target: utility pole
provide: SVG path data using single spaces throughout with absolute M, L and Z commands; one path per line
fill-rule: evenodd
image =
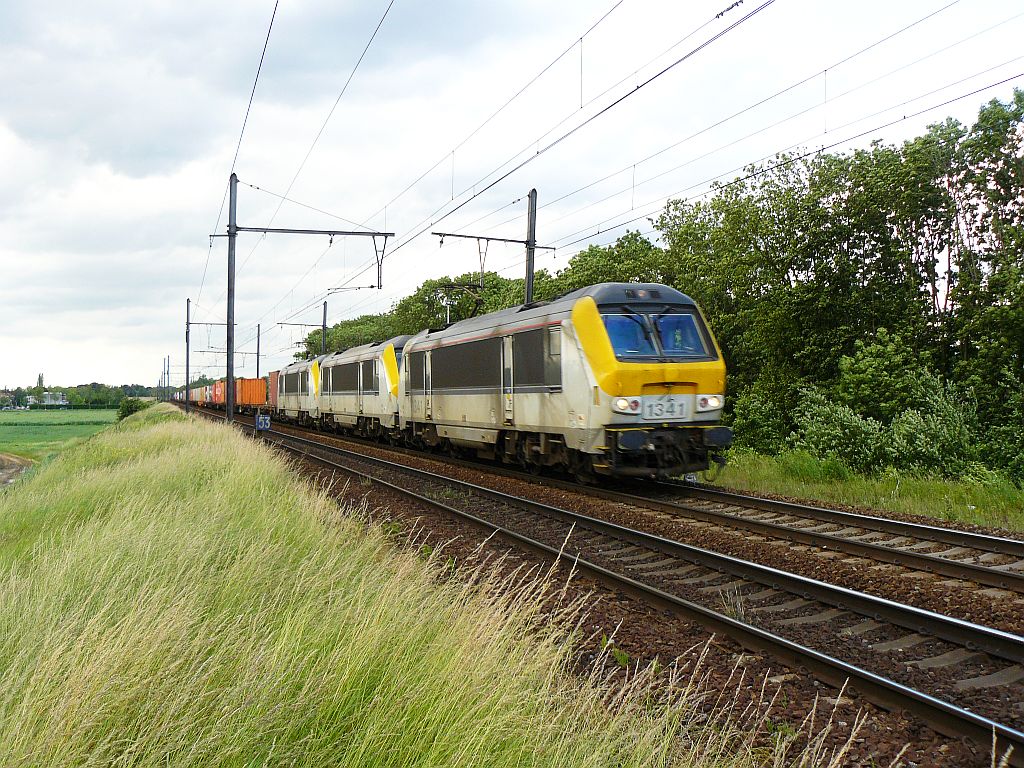
M 523 240 L 440 232 L 430 233 L 439 237 L 442 247 L 445 237 L 472 239 L 477 241 L 480 254 L 481 282 L 483 288 L 484 260 L 487 249 L 480 247 L 480 243 L 501 242 L 519 244 L 526 246 L 526 259 L 525 304 L 533 303 L 534 269 L 535 253 L 537 249 L 554 251 L 554 247 L 536 245 L 536 236 L 537 190 L 532 188 L 528 194 L 528 209 L 527 238 Z
M 257 327 L 256 352 L 256 378 L 260 378 L 260 325 L 258 322 Z
M 226 348 L 227 352 L 225 394 L 226 422 L 233 423 L 233 413 L 235 396 L 234 387 L 234 319 L 235 284 L 235 256 L 237 233 L 237 175 L 232 172 L 229 182 L 228 256 L 226 338 Z
M 190 411 L 190 349 L 190 298 L 187 298 L 186 303 L 185 345 L 185 382 L 184 405 L 186 414 Z
M 321 352 L 322 355 L 326 355 L 326 344 L 327 322 L 327 302 L 326 299 L 323 303 L 322 337 Z
M 334 236 L 365 236 L 373 239 L 377 268 L 377 289 L 382 288 L 382 265 L 388 237 L 394 237 L 394 232 L 326 230 L 256 227 L 239 226 L 237 222 L 237 197 L 238 179 L 236 174 L 232 173 L 229 180 L 228 248 L 227 316 L 226 321 L 226 391 L 225 396 L 226 422 L 232 422 L 235 397 L 234 384 L 234 344 L 235 256 L 237 233 L 243 232 L 324 235 L 330 237 L 332 244 Z M 378 250 L 377 237 L 383 238 L 383 245 Z M 214 233 L 211 237 L 224 236 Z
M 525 305 L 533 303 L 534 287 L 534 267 L 535 261 L 536 239 L 537 195 L 536 188 L 530 190 L 528 197 L 528 213 L 526 247 Z
M 190 297 L 186 305 L 186 320 L 185 333 L 186 355 L 185 407 L 187 413 L 190 409 L 190 396 L 189 392 L 190 376 L 190 329 L 191 325 L 221 326 L 226 324 L 221 323 L 207 322 L 196 322 L 190 320 Z M 197 350 L 200 352 L 208 352 L 211 350 Z

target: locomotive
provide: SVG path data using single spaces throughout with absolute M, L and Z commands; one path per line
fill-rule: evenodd
M 732 430 L 721 425 L 726 373 L 722 354 L 695 301 L 675 289 L 661 284 L 603 283 L 582 288 L 550 301 L 536 302 L 464 320 L 438 330 L 427 330 L 292 364 L 270 375 L 270 408 L 279 419 L 327 430 L 352 433 L 426 449 L 498 460 L 537 472 L 547 468 L 569 472 L 586 483 L 598 477 L 665 477 L 705 470 L 732 442 Z

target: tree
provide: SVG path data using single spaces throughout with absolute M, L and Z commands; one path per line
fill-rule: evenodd
M 766 451 L 786 450 L 791 432 L 816 451 L 830 451 L 848 436 L 884 434 L 891 452 L 849 458 L 855 466 L 936 467 L 942 455 L 966 471 L 978 456 L 1024 483 L 1024 394 L 1024 91 L 1016 90 L 1008 102 L 994 100 L 982 106 L 973 126 L 949 120 L 932 125 L 920 136 L 896 145 L 877 142 L 855 152 L 782 155 L 714 188 L 700 201 L 670 200 L 656 223 L 662 246 L 632 231 L 610 246 L 586 248 L 555 275 L 538 270 L 534 287 L 539 301 L 607 280 L 667 283 L 693 297 L 704 310 L 728 365 L 727 417 L 733 419 L 738 442 Z M 522 303 L 523 281 L 487 272 L 481 292 L 467 287 L 480 281 L 477 273 L 429 281 L 381 315 L 367 315 L 332 327 L 328 340 L 331 350 L 431 328 Z M 306 338 L 306 352 L 319 353 L 318 331 Z

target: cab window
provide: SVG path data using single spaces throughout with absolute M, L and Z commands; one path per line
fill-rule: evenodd
M 658 354 L 651 332 L 643 316 L 632 313 L 603 314 L 602 318 L 616 356 L 654 356 Z
M 696 357 L 708 357 L 708 351 L 704 340 L 693 314 L 687 313 L 681 314 L 667 314 L 654 316 L 654 324 L 658 334 L 658 338 L 666 355 L 673 356 Z

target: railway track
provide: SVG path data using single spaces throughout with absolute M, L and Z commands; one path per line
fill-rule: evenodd
M 1014 748 L 1011 764 L 1024 766 L 1024 638 L 699 548 L 573 512 L 281 431 L 265 436 L 290 451 L 335 470 L 359 476 L 426 505 L 471 522 L 546 557 L 560 560 L 601 582 L 693 620 L 731 638 L 749 650 L 766 653 L 839 688 L 847 681 L 867 698 L 884 707 L 908 711 L 939 732 L 989 745 L 995 737 L 999 749 Z M 391 482 L 397 474 L 414 482 Z
M 659 482 L 630 483 L 627 490 L 581 485 L 551 477 L 539 476 L 501 466 L 487 465 L 487 472 L 522 479 L 535 484 L 575 492 L 626 505 L 645 508 L 676 519 L 697 520 L 717 526 L 872 560 L 881 563 L 905 567 L 937 576 L 1024 594 L 1024 541 L 1009 538 L 969 532 L 739 494 L 687 483 Z M 478 469 L 481 463 L 445 456 L 445 463 Z M 422 453 L 388 445 L 386 450 L 422 458 Z
M 647 508 L 661 513 L 772 538 L 779 539 L 930 573 L 935 575 L 1024 594 L 1024 541 L 814 507 L 787 502 L 781 502 L 684 484 L 652 482 L 629 492 L 600 488 L 588 488 L 587 493 L 606 500 Z M 544 479 L 546 486 L 573 489 L 570 483 Z

